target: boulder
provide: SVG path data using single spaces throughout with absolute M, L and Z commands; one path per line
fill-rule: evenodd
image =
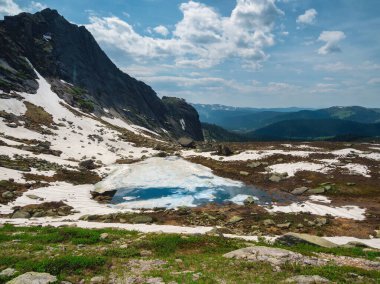
M 325 188 L 321 187 L 317 187 L 319 188 L 316 188 L 308 190 L 308 193 L 313 194 L 321 194 L 325 192 L 326 191 Z
M 132 223 L 139 224 L 151 223 L 153 222 L 153 218 L 147 215 L 138 215 L 130 219 L 131 224 Z
M 57 281 L 57 277 L 52 275 L 48 273 L 28 272 L 27 272 L 7 282 L 7 284 L 32 284 L 30 283 L 37 284 L 44 284 L 53 283 Z
M 291 194 L 296 195 L 301 195 L 307 191 L 309 189 L 306 187 L 301 187 L 294 189 L 291 193 Z
M 271 219 L 267 219 L 263 221 L 263 224 L 266 226 L 274 226 L 275 224 L 275 222 Z
M 248 176 L 250 174 L 248 172 L 244 171 L 240 171 L 240 175 L 244 176 Z
M 380 230 L 375 230 L 375 238 L 380 238 Z
M 338 245 L 327 240 L 323 238 L 316 236 L 307 234 L 293 233 L 288 233 L 276 239 L 276 242 L 284 245 L 291 246 L 299 244 L 308 244 L 322 247 L 329 248 L 337 247 Z
M 103 233 L 100 235 L 100 239 L 104 240 L 108 238 L 109 236 L 109 234 L 107 233 Z
M 0 272 L 0 276 L 3 277 L 10 277 L 16 274 L 18 272 L 14 269 L 12 268 L 7 268 L 5 269 Z
M 243 220 L 244 220 L 244 218 L 239 216 L 232 216 L 227 222 L 231 224 L 237 223 Z
M 280 175 L 278 174 L 274 174 L 270 176 L 269 179 L 271 182 L 279 182 L 284 178 Z
M 288 223 L 278 224 L 276 225 L 277 227 L 282 229 L 286 229 L 290 228 L 291 224 L 291 222 L 286 222 Z
M 285 283 L 304 284 L 318 284 L 327 283 L 331 282 L 329 280 L 318 275 L 298 275 L 300 276 L 296 276 L 288 278 L 284 281 Z
M 232 150 L 228 147 L 224 145 L 218 145 L 218 149 L 216 153 L 217 155 L 224 156 L 229 156 L 233 154 Z
M 98 284 L 105 283 L 105 279 L 106 280 L 104 276 L 96 276 L 94 277 L 93 277 L 90 279 L 90 283 L 93 284 Z
M 181 137 L 178 141 L 179 144 L 183 147 L 189 148 L 193 148 L 195 145 L 195 141 L 190 138 L 185 137 Z
M 31 216 L 29 212 L 21 211 L 16 211 L 12 216 L 12 218 L 16 219 L 23 218 L 27 219 L 31 218 Z
M 10 199 L 14 197 L 14 194 L 13 193 L 9 191 L 6 191 L 2 193 L 2 197 L 6 199 Z
M 249 196 L 243 201 L 244 205 L 250 205 L 255 203 L 255 200 L 253 196 Z
M 223 255 L 224 257 L 229 258 L 238 259 L 242 259 L 254 262 L 259 262 L 264 261 L 269 263 L 275 266 L 282 265 L 288 263 L 298 264 L 303 265 L 321 265 L 325 263 L 325 261 L 319 259 L 306 257 L 301 254 L 287 250 L 278 248 L 274 248 L 261 246 L 255 246 L 253 247 L 249 247 L 236 250 Z

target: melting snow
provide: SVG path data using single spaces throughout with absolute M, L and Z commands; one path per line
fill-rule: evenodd
M 278 164 L 270 166 L 269 167 L 273 172 L 280 173 L 286 173 L 290 177 L 294 176 L 298 171 L 314 171 L 326 173 L 330 170 L 325 165 L 307 162 L 299 162 L 297 163 L 290 163 Z

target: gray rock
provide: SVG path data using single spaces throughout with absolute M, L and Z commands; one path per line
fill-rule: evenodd
M 23 211 L 16 211 L 12 216 L 12 218 L 16 219 L 17 218 L 23 218 L 27 219 L 31 218 L 31 217 L 30 213 Z
M 269 179 L 270 181 L 275 182 L 279 182 L 284 178 L 280 175 L 278 174 L 274 174 L 270 176 Z
M 36 195 L 32 194 L 28 194 L 25 196 L 31 199 L 36 200 L 40 199 L 40 197 Z
M 292 191 L 291 194 L 296 195 L 300 195 L 306 192 L 308 189 L 307 187 L 299 187 L 301 188 L 297 188 Z
M 139 224 L 151 223 L 153 222 L 153 218 L 147 215 L 140 215 L 136 216 L 130 219 L 131 224 L 132 223 Z
M 325 188 L 321 187 L 317 188 L 316 188 L 308 190 L 308 193 L 313 194 L 320 194 L 325 192 Z
M 57 277 L 47 273 L 29 272 L 27 272 L 7 282 L 7 284 L 45 284 L 52 283 L 57 281 Z
M 315 258 L 310 258 L 306 257 L 301 254 L 297 253 L 287 250 L 283 249 L 260 246 L 255 246 L 253 247 L 249 247 L 236 250 L 223 255 L 223 256 L 227 258 L 242 259 L 255 262 L 265 261 L 275 266 L 282 265 L 286 263 L 291 263 L 303 265 L 321 265 L 326 262 L 322 260 Z
M 276 239 L 276 242 L 284 245 L 291 246 L 298 244 L 308 244 L 329 248 L 337 247 L 338 245 L 327 240 L 323 238 L 316 236 L 307 234 L 293 233 L 288 233 Z
M 380 238 L 380 230 L 375 230 L 375 238 Z
M 251 196 L 249 196 L 243 201 L 244 205 L 250 205 L 255 203 L 255 199 Z
M 13 192 L 7 191 L 6 191 L 2 193 L 2 197 L 6 199 L 10 199 L 14 197 L 14 196 Z
M 9 277 L 14 275 L 18 272 L 15 269 L 11 268 L 7 268 L 5 269 L 0 272 L 0 276 L 7 277 Z
M 106 280 L 104 276 L 94 276 L 96 277 L 92 277 L 90 280 L 90 283 L 92 284 L 96 284 L 105 283 L 105 279 Z
M 245 171 L 240 171 L 240 175 L 247 176 L 249 175 L 249 173 Z
M 232 150 L 228 147 L 224 145 L 218 145 L 218 149 L 216 153 L 217 155 L 224 156 L 229 156 L 233 154 Z
M 286 222 L 288 223 L 279 224 L 275 225 L 279 228 L 287 229 L 290 228 L 291 224 L 291 222 Z
M 179 144 L 183 147 L 190 148 L 194 147 L 195 144 L 193 140 L 189 138 L 185 137 L 181 137 L 178 141 Z
M 266 226 L 274 226 L 275 224 L 275 222 L 271 219 L 267 219 L 263 221 L 263 224 Z
M 317 284 L 328 283 L 331 282 L 327 279 L 317 275 L 311 275 L 313 276 L 305 275 L 300 275 L 298 276 L 290 277 L 283 282 L 287 283 L 304 284 Z
M 107 233 L 103 233 L 100 235 L 100 239 L 104 240 L 108 238 L 109 236 L 109 234 Z
M 241 221 L 245 219 L 244 218 L 239 216 L 232 216 L 227 222 L 231 224 L 233 224 Z
M 262 165 L 262 163 L 260 162 L 255 162 L 248 164 L 247 167 L 252 168 L 256 168 Z

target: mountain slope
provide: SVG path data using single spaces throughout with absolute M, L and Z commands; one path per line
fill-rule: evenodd
M 249 141 L 249 139 L 248 138 L 244 136 L 227 130 L 219 126 L 213 124 L 203 123 L 202 124 L 202 128 L 203 134 L 205 141 L 226 142 L 240 142 Z
M 356 138 L 371 137 L 380 136 L 380 123 L 372 124 L 366 124 L 357 122 L 334 119 L 300 119 L 298 120 L 287 120 L 278 122 L 246 134 L 250 139 L 257 140 L 320 140 L 335 139 L 339 141 L 340 137 L 352 140 Z
M 54 10 L 46 9 L 35 14 L 22 13 L 16 16 L 6 17 L 0 24 L 0 46 L 2 53 L 0 57 L 0 88 L 7 93 L 11 90 L 30 92 L 36 92 L 38 86 L 35 80 L 37 76 L 27 61 L 44 77 L 48 79 L 59 96 L 72 105 L 84 106 L 84 110 L 91 111 L 98 115 L 115 116 L 148 128 L 162 134 L 166 134 L 161 128 L 167 129 L 173 137 L 189 136 L 197 140 L 202 140 L 201 129 L 190 129 L 184 130 L 177 123 L 173 124 L 172 121 L 179 121 L 183 116 L 173 116 L 169 106 L 157 96 L 153 89 L 144 83 L 137 80 L 124 73 L 116 67 L 101 49 L 91 34 L 83 26 L 79 27 L 70 23 Z M 193 112 L 191 118 L 197 120 L 197 112 L 190 107 L 189 111 Z M 61 79 L 73 85 L 63 84 Z M 189 121 L 190 125 L 198 122 Z M 108 109 L 105 113 L 104 108 Z

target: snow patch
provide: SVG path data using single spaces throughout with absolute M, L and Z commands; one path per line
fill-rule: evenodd
M 307 162 L 298 162 L 296 163 L 290 163 L 278 164 L 270 166 L 269 167 L 270 170 L 277 173 L 286 173 L 290 177 L 294 176 L 297 172 L 302 171 L 310 171 L 321 172 L 325 173 L 329 171 L 331 169 L 325 166 L 325 165 Z
M 186 124 L 184 119 L 182 119 L 184 118 L 180 119 L 180 122 L 182 130 L 185 131 L 186 129 Z

